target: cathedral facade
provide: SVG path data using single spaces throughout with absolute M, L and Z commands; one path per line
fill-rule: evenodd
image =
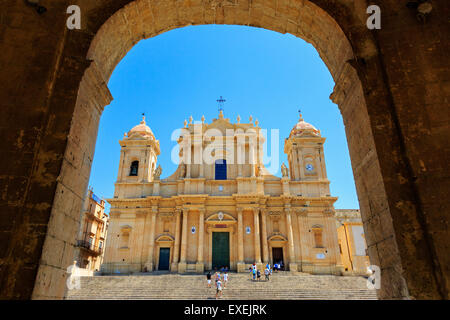
M 162 167 L 157 165 L 157 158 L 160 153 L 159 143 L 144 119 L 127 133 L 120 142 L 121 150 L 119 169 L 113 198 L 107 200 L 111 205 L 109 235 L 106 245 L 104 262 L 101 269 L 103 273 L 149 272 L 155 270 L 168 270 L 179 273 L 192 272 L 199 273 L 224 267 L 240 272 L 246 272 L 251 264 L 256 263 L 260 268 L 267 263 L 273 264 L 281 262 L 285 270 L 324 274 L 342 274 L 344 270 L 339 244 L 334 205 L 337 198 L 331 196 L 325 163 L 323 145 L 326 140 L 314 126 L 304 121 L 301 115 L 284 144 L 284 151 L 288 157 L 289 166 L 281 165 L 282 178 L 273 175 L 262 165 L 264 137 L 256 119 L 242 124 L 239 117 L 234 124 L 220 112 L 219 117 L 207 125 L 203 116 L 201 123 L 186 122 L 178 140 L 180 161 L 177 170 L 167 178 L 161 180 Z

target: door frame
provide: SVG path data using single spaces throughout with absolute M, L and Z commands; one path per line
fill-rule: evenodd
M 156 269 L 159 270 L 160 262 L 160 255 L 161 249 L 168 249 L 169 251 L 168 263 L 168 267 L 167 271 L 170 271 L 171 263 L 172 252 L 171 247 L 167 247 L 161 246 L 163 247 L 159 247 L 158 254 L 158 264 Z
M 155 260 L 154 268 L 155 270 L 159 270 L 159 264 L 160 248 L 168 248 L 170 249 L 169 262 L 169 271 L 171 271 L 172 265 L 173 256 L 174 248 L 174 238 L 172 235 L 168 234 L 163 234 L 159 236 L 158 236 L 155 241 L 155 249 L 153 249 L 157 252 L 154 252 L 155 256 L 154 258 Z
M 229 234 L 229 245 L 230 263 L 230 267 L 229 265 L 230 270 L 236 270 L 237 267 L 236 262 L 235 251 L 233 245 L 236 241 L 234 240 L 235 236 L 235 231 L 233 225 L 230 225 L 226 228 L 207 227 L 206 230 L 208 234 L 208 251 L 207 266 L 207 270 L 212 270 L 212 233 L 215 232 L 228 232 Z
M 214 231 L 212 232 L 211 233 L 211 269 L 212 267 L 212 262 L 213 244 L 213 233 L 217 233 L 217 234 L 221 233 L 225 233 L 228 234 L 228 251 L 229 259 L 228 257 L 229 263 L 228 261 L 228 266 L 231 270 L 231 265 L 230 267 L 231 261 L 231 242 L 230 240 L 231 236 L 230 232 L 225 232 L 221 231 L 221 232 Z

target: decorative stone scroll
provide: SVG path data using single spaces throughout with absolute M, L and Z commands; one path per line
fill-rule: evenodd
M 334 216 L 335 212 L 333 209 L 329 208 L 328 208 L 324 210 L 323 213 L 325 216 Z

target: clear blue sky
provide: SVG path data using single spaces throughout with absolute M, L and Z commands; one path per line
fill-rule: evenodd
M 135 45 L 114 70 L 108 85 L 115 100 L 105 109 L 101 118 L 90 182 L 99 197 L 112 198 L 118 171 L 120 151 L 119 140 L 123 138 L 123 134 L 139 123 L 141 115 L 145 111 L 147 123 L 160 141 L 161 151 L 158 162 L 163 168 L 162 178 L 169 176 L 177 167 L 172 162 L 170 152 L 177 142 L 170 140 L 173 130 L 182 127 L 185 119 L 192 115 L 195 120 L 200 120 L 203 114 L 209 124 L 218 114 L 216 101 L 221 94 L 226 100 L 224 115 L 234 123 L 239 113 L 243 122 L 248 122 L 250 115 L 259 120 L 259 126 L 266 129 L 280 129 L 280 161 L 287 163 L 287 158 L 283 152 L 284 140 L 298 120 L 298 109 L 302 110 L 304 119 L 318 128 L 327 139 L 324 146 L 328 177 L 331 182 L 331 194 L 340 198 L 335 204 L 336 208 L 359 208 L 342 117 L 337 106 L 330 101 L 329 96 L 333 90 L 334 82 L 326 66 L 313 46 L 296 37 L 253 27 L 208 25 L 188 27 L 170 31 L 151 39 L 142 41 Z

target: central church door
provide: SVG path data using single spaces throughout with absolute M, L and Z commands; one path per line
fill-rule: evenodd
M 283 266 L 282 270 L 284 270 L 283 250 L 283 249 L 279 247 L 274 247 L 273 249 L 272 247 L 273 264 L 282 262 Z
M 229 232 L 212 232 L 212 269 L 214 270 L 215 268 L 219 269 L 222 267 L 230 267 L 229 262 L 230 264 L 229 241 Z
M 159 262 L 158 269 L 159 270 L 169 270 L 170 249 L 171 248 L 160 248 Z

